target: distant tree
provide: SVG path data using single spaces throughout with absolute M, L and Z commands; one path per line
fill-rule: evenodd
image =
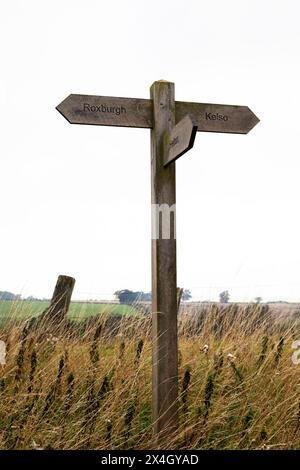
M 142 296 L 143 292 L 136 292 L 126 289 L 122 289 L 124 290 L 117 291 L 116 290 L 115 295 L 118 299 L 121 304 L 131 304 L 139 300 L 140 300 L 141 296 Z
M 115 292 L 114 293 L 115 298 L 119 300 L 120 303 L 129 304 L 140 301 L 141 302 L 150 302 L 152 299 L 152 293 L 150 292 L 137 291 L 137 292 L 127 289 L 122 289 L 124 290 L 119 290 Z M 188 289 L 184 289 L 182 296 L 182 300 L 190 300 L 192 297 L 191 291 Z
M 17 295 L 7 291 L 0 291 L 0 300 L 10 300 L 10 301 L 14 300 L 18 300 L 22 297 L 19 295 Z
M 142 294 L 140 300 L 145 302 L 149 301 L 148 302 L 152 300 L 152 293 L 150 292 L 142 292 Z
M 220 303 L 228 303 L 230 298 L 229 292 L 227 290 L 222 292 L 219 295 Z
M 121 291 L 117 290 L 119 291 L 115 291 L 114 293 L 114 297 L 115 295 L 116 300 L 119 300 L 119 295 Z
M 41 301 L 42 299 L 32 296 L 28 296 L 28 297 L 24 299 L 24 300 L 32 302 L 35 301 Z
M 120 303 L 127 304 L 131 304 L 138 301 L 143 302 L 151 301 L 152 297 L 152 296 L 151 292 L 135 291 L 137 292 L 126 289 L 122 289 L 124 290 L 119 290 L 114 293 L 114 296 L 118 299 Z
M 186 301 L 191 299 L 192 297 L 191 291 L 188 289 L 184 289 L 182 295 L 182 297 L 181 297 L 183 301 Z
M 262 297 L 258 296 L 259 297 L 255 297 L 255 299 L 254 299 L 257 304 L 261 303 L 262 299 Z

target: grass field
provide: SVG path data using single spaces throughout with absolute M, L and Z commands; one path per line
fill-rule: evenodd
M 137 309 L 132 306 L 121 304 L 106 304 L 73 302 L 70 306 L 68 317 L 71 320 L 82 320 L 89 317 L 101 314 L 120 315 L 129 315 L 138 314 Z M 27 319 L 31 317 L 39 315 L 42 312 L 49 306 L 49 302 L 37 301 L 8 301 L 0 300 L 0 323 L 4 322 L 10 319 Z
M 10 319 L 0 327 L 0 337 L 7 345 L 6 365 L 0 366 L 0 449 L 153 449 L 151 407 L 151 318 L 125 315 L 117 331 L 104 329 L 107 314 L 100 314 L 98 321 L 82 334 L 73 337 L 66 332 L 53 334 L 54 325 L 49 324 L 37 330 L 27 330 L 25 325 Z M 262 306 L 230 306 L 225 312 L 213 305 L 204 312 L 195 311 L 191 323 L 191 312 L 181 314 L 179 326 L 179 376 L 180 422 L 176 435 L 171 436 L 160 446 L 171 449 L 300 449 L 300 389 L 299 380 L 300 366 L 292 362 L 292 342 L 300 338 L 298 321 L 277 324 L 272 312 Z

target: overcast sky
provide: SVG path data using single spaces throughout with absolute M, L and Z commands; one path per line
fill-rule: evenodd
M 176 100 L 245 105 L 249 106 L 261 121 L 247 136 L 198 132 L 194 148 L 177 161 L 177 223 L 178 285 L 191 289 L 195 299 L 217 299 L 221 290 L 228 289 L 233 300 L 250 300 L 257 296 L 267 300 L 300 300 L 300 141 L 299 137 L 300 71 L 300 3 L 296 0 L 179 0 L 111 0 L 107 2 L 97 0 L 7 0 L 0 3 L 0 133 L 1 180 L 0 189 L 1 218 L 0 231 L 1 262 L 0 269 L 0 290 L 50 297 L 58 274 L 66 274 L 76 277 L 75 298 L 108 298 L 118 289 L 151 290 L 150 239 L 150 130 L 139 129 L 70 125 L 54 108 L 71 93 L 147 98 L 152 81 L 163 79 L 175 82 Z

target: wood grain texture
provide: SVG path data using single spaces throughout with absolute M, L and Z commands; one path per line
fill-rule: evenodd
M 246 106 L 240 106 L 217 104 L 196 103 L 188 102 L 182 102 L 176 101 L 176 123 L 183 119 L 186 114 L 189 114 L 194 123 L 198 127 L 198 131 L 207 132 L 246 134 L 260 121 L 251 110 Z
M 166 155 L 166 159 L 164 163 L 165 166 L 174 161 L 180 157 L 189 150 L 193 147 L 197 130 L 197 125 L 196 127 L 188 114 L 180 121 L 174 126 L 169 135 L 168 149 L 168 153 Z
M 72 124 L 82 124 L 108 126 L 132 127 L 143 128 L 152 128 L 152 101 L 145 99 L 126 98 L 86 95 L 71 94 L 61 103 L 55 108 Z
M 69 276 L 61 275 L 58 277 L 56 285 L 53 294 L 50 305 L 46 311 L 44 318 L 50 321 L 53 325 L 58 325 L 63 322 L 65 318 L 68 311 L 75 283 L 75 279 Z
M 88 95 L 71 94 L 55 108 L 71 123 L 77 124 L 147 128 L 153 128 L 153 105 L 152 100 L 132 98 L 111 97 Z M 198 127 L 198 131 L 228 133 L 246 134 L 260 121 L 253 112 L 246 106 L 184 102 L 175 102 L 175 122 L 177 123 L 189 114 L 194 123 Z
M 178 427 L 178 356 L 177 335 L 176 244 L 175 234 L 171 232 L 171 236 L 167 239 L 152 239 L 152 290 L 153 342 L 153 377 L 152 381 L 153 395 L 153 411 L 154 433 L 157 440 L 161 443 L 172 436 Z M 158 205 L 165 204 L 171 207 L 176 203 L 175 190 L 175 162 L 165 167 L 163 166 L 165 155 L 168 150 L 164 136 L 173 128 L 175 121 L 174 84 L 169 82 L 160 81 L 154 83 L 151 88 L 151 97 L 153 101 L 154 125 L 151 134 L 151 184 L 152 204 Z M 151 222 L 156 223 L 157 219 Z

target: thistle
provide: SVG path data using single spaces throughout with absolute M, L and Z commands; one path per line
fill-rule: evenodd
M 67 425 L 67 421 L 66 419 L 70 409 L 73 396 L 74 386 L 74 376 L 72 372 L 70 372 L 67 377 L 67 386 L 65 399 L 64 410 L 64 417 L 61 434 L 61 440 L 64 444 L 65 438 L 64 440 L 65 430 Z
M 106 446 L 109 447 L 111 442 L 111 438 L 112 428 L 113 427 L 112 422 L 110 419 L 107 419 L 106 422 L 106 437 L 105 435 Z
M 187 410 L 187 404 L 188 392 L 188 388 L 190 383 L 191 377 L 191 370 L 190 366 L 188 366 L 185 371 L 182 384 L 182 393 L 183 411 L 186 412 Z
M 267 440 L 268 436 L 268 435 L 265 429 L 262 429 L 260 433 L 260 439 L 263 441 Z
M 238 379 L 240 383 L 242 383 L 244 379 L 243 375 L 240 369 L 241 368 L 238 368 L 234 362 L 235 361 L 231 361 L 230 364 L 230 365 L 232 368 L 234 372 L 234 373 Z
M 1 378 L 0 381 L 0 393 L 3 393 L 5 389 L 6 383 L 5 378 Z
M 88 386 L 87 384 L 88 391 L 86 403 L 85 416 L 85 426 L 87 425 L 90 419 L 91 415 L 94 411 L 96 407 L 95 386 L 95 382 L 94 378 L 90 378 L 88 381 Z
M 112 387 L 112 379 L 114 375 L 114 369 L 108 373 L 106 373 L 104 377 L 101 385 L 98 392 L 97 397 L 97 407 L 99 407 L 101 402 L 105 397 Z
M 100 356 L 99 357 L 98 345 L 98 341 L 102 331 L 102 325 L 99 325 L 96 329 L 94 335 L 92 343 L 90 349 L 90 358 L 93 365 L 95 366 L 98 364 Z
M 219 354 L 214 357 L 214 369 L 215 375 L 219 374 L 221 372 L 224 362 L 224 358 L 222 352 L 219 353 Z
M 143 339 L 141 339 L 138 343 L 136 351 L 135 364 L 137 365 L 139 363 L 141 354 L 143 349 L 144 343 Z
M 98 393 L 98 400 L 101 401 L 107 393 L 109 389 L 109 377 L 106 373 L 104 377 Z
M 61 357 L 59 364 L 56 381 L 55 381 L 54 385 L 50 388 L 50 390 L 47 395 L 45 401 L 44 410 L 43 408 L 42 417 L 46 414 L 53 403 L 57 395 L 60 394 L 61 390 L 61 381 L 62 375 L 64 368 L 64 357 Z
M 260 367 L 264 361 L 266 357 L 266 355 L 268 348 L 269 340 L 268 336 L 264 336 L 263 338 L 262 345 L 262 349 L 259 357 L 257 362 L 257 366 Z
M 56 394 L 60 394 L 61 390 L 61 382 L 63 371 L 64 371 L 65 361 L 64 357 L 61 357 L 59 363 L 59 364 L 56 381 L 55 387 L 56 385 Z
M 284 344 L 284 338 L 285 337 L 281 336 L 279 341 L 277 347 L 275 355 L 275 365 L 278 366 L 280 358 L 281 358 Z
M 29 382 L 28 391 L 29 395 L 32 391 L 34 378 L 34 377 L 37 365 L 37 355 L 35 350 L 33 350 L 31 354 L 30 361 L 30 367 Z
M 130 400 L 127 407 L 124 419 L 125 431 L 126 440 L 127 442 L 129 438 L 132 425 L 132 422 L 136 411 L 137 397 L 135 396 Z
M 21 378 L 23 370 L 25 353 L 26 344 L 26 340 L 27 332 L 25 335 L 25 328 L 24 328 L 22 333 L 22 337 L 20 349 L 19 349 L 16 361 L 17 369 L 16 367 L 15 380 L 15 385 L 14 394 L 17 394 L 19 390 Z
M 244 434 L 249 427 L 253 421 L 254 417 L 254 411 L 252 407 L 250 406 L 243 420 Z
M 119 351 L 119 355 L 118 357 L 120 361 L 122 360 L 124 355 L 125 349 L 125 343 L 123 340 L 120 344 Z
M 211 403 L 215 385 L 215 374 L 213 373 L 209 373 L 208 375 L 204 393 L 204 405 L 206 410 L 204 415 L 205 419 L 206 419 L 209 413 L 209 411 L 211 407 Z

